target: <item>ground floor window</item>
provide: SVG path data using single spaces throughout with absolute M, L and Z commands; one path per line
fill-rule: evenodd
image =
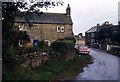
M 50 46 L 50 41 L 49 40 L 45 40 L 45 44 L 48 46 Z
M 23 45 L 23 40 L 19 40 L 19 46 L 22 47 Z

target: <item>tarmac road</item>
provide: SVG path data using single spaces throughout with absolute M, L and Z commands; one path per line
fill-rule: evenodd
M 93 58 L 94 62 L 93 64 L 87 65 L 89 66 L 84 68 L 84 72 L 80 73 L 79 75 L 74 78 L 74 80 L 120 80 L 120 75 L 117 73 L 120 73 L 120 69 L 119 71 L 118 69 L 120 65 L 117 64 L 120 64 L 120 58 L 117 57 L 112 55 L 100 50 L 96 49 L 90 49 L 90 54 Z

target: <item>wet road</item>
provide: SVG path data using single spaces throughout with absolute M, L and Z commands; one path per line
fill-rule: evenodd
M 120 62 L 117 60 L 120 60 L 120 58 L 117 57 L 109 54 L 105 52 L 95 49 L 90 49 L 90 55 L 93 57 L 94 63 L 89 65 L 88 66 L 84 68 L 84 72 L 80 73 L 77 77 L 74 78 L 74 80 L 118 80 L 118 77 L 120 80 L 120 77 L 118 75 L 118 67 L 119 69 L 118 65 L 119 67 L 118 62 L 119 62 L 119 65 L 120 63 Z

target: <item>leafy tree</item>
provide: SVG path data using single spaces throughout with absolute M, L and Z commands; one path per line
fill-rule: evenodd
M 111 44 L 113 44 L 120 45 L 120 37 L 119 39 L 120 35 L 120 29 L 118 24 L 118 30 L 117 31 L 113 31 L 111 37 Z
M 96 34 L 96 38 L 98 42 L 99 43 L 103 43 L 105 39 L 105 31 L 102 29 L 100 29 Z
M 118 24 L 118 27 L 113 27 L 109 25 L 102 25 L 99 29 L 96 34 L 96 39 L 98 43 L 105 44 L 117 44 L 117 46 L 120 42 L 120 37 L 119 39 L 120 33 L 120 29 Z M 114 28 L 118 28 L 117 29 L 115 32 Z

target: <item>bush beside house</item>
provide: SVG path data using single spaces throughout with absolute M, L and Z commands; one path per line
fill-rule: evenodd
M 54 42 L 53 42 L 50 47 L 51 51 L 50 49 L 50 57 L 53 57 L 50 59 L 52 59 L 56 61 L 64 60 L 68 60 L 73 58 L 75 54 L 74 49 L 74 42 L 70 40 L 62 40 L 64 41 L 59 40 Z

